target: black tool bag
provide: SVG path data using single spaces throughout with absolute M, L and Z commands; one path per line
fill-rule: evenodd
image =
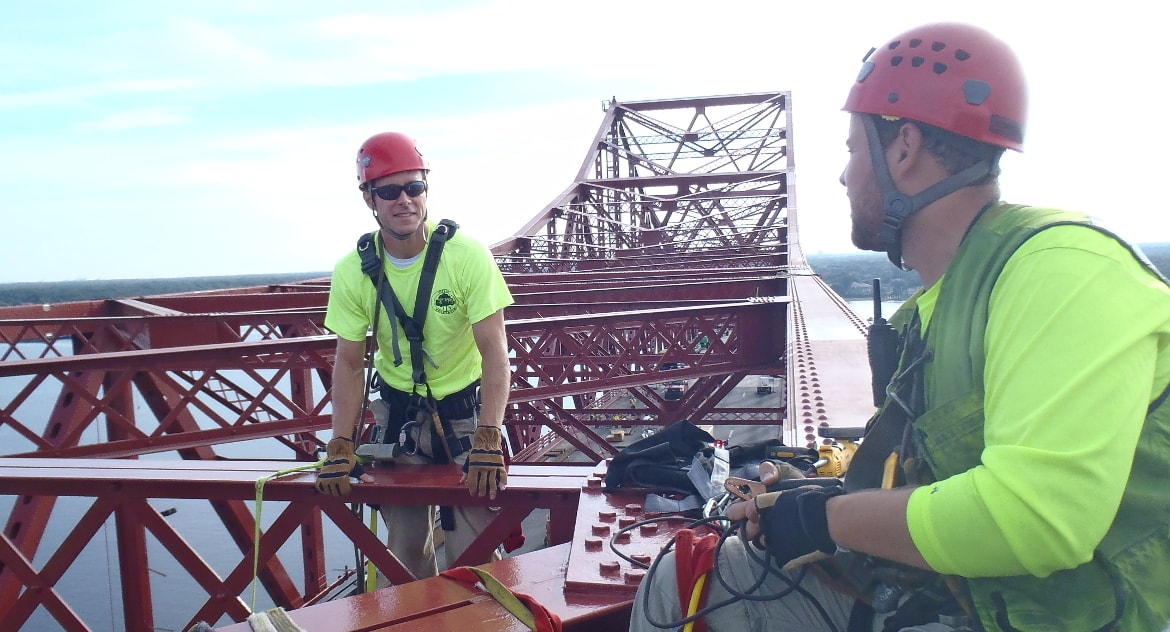
M 773 438 L 752 443 L 731 446 L 727 448 L 728 454 L 728 462 L 732 476 L 753 480 L 759 480 L 759 464 L 764 461 L 790 464 L 806 476 L 816 476 L 816 464 L 820 457 L 819 452 L 813 448 L 785 445 L 781 439 Z M 713 457 L 714 447 L 708 447 L 703 452 L 705 457 L 709 458 Z
M 621 487 L 643 488 L 664 492 L 694 495 L 698 493 L 688 474 L 697 453 L 711 445 L 715 440 L 710 434 L 686 420 L 681 420 L 658 432 L 631 444 L 614 457 L 607 469 L 605 480 L 605 492 L 612 492 Z

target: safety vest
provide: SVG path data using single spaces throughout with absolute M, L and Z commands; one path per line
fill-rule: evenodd
M 1026 240 L 1048 227 L 1071 224 L 1086 225 L 1119 241 L 1158 278 L 1165 280 L 1152 265 L 1117 236 L 1091 224 L 1085 216 L 1057 210 L 997 204 L 985 211 L 968 233 L 945 275 L 925 341 L 918 335 L 913 300 L 890 321 L 900 323 L 906 336 L 900 366 L 907 367 L 917 357 L 927 357 L 906 395 L 915 414 L 902 448 L 905 480 L 916 485 L 947 478 L 978 466 L 984 447 L 984 341 L 992 289 L 1009 258 Z M 1166 466 L 1170 461 L 1170 408 L 1164 391 L 1149 407 L 1124 495 L 1112 526 L 1088 563 L 1041 578 L 1029 575 L 965 580 L 966 596 L 986 630 L 1163 630 L 1170 615 L 1170 529 L 1167 525 L 1170 503 Z

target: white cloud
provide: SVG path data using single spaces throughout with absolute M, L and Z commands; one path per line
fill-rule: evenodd
M 202 84 L 189 79 L 120 79 L 120 80 L 59 86 L 51 89 L 22 91 L 0 94 L 0 108 L 37 108 L 49 106 L 77 106 L 84 103 L 108 97 L 131 94 L 138 95 L 153 93 L 165 93 L 199 88 Z
M 81 123 L 76 127 L 81 131 L 118 131 L 149 127 L 156 127 L 179 124 L 189 121 L 190 117 L 179 108 L 167 107 L 151 107 L 118 112 L 106 116 L 99 120 Z
M 958 9 L 923 0 L 905 0 L 896 12 L 872 3 L 848 2 L 695 1 L 485 2 L 403 4 L 315 3 L 295 1 L 158 5 L 120 15 L 114 9 L 82 8 L 43 31 L 0 17 L 4 57 L 31 60 L 0 80 L 0 105 L 9 123 L 0 125 L 0 205 L 23 234 L 41 234 L 50 225 L 56 249 L 15 246 L 0 254 L 0 281 L 72 278 L 79 266 L 58 267 L 61 251 L 80 258 L 90 277 L 193 275 L 325 270 L 372 224 L 353 187 L 353 154 L 361 140 L 378 131 L 397 128 L 418 137 L 433 165 L 431 212 L 454 219 L 488 243 L 510 236 L 572 182 L 602 119 L 601 99 L 644 100 L 779 90 L 792 90 L 797 194 L 805 251 L 849 251 L 847 209 L 840 183 L 846 121 L 839 108 L 866 49 L 921 21 L 962 18 L 988 27 L 1017 47 L 1033 88 L 1027 152 L 1005 162 L 1004 191 L 1011 201 L 1076 208 L 1099 216 L 1123 232 L 1170 241 L 1170 222 L 1161 199 L 1158 151 L 1170 141 L 1157 109 L 1169 96 L 1157 73 L 1161 38 L 1156 20 L 1131 19 L 1145 10 L 1124 0 L 1100 11 L 1063 11 L 1059 30 L 1043 10 L 1000 0 Z M 516 98 L 476 102 L 488 82 Z

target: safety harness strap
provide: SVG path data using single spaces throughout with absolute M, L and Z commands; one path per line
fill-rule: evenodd
M 706 607 L 709 590 L 708 578 L 715 565 L 715 553 L 719 539 L 714 533 L 708 533 L 700 536 L 693 529 L 686 528 L 678 530 L 675 548 L 676 556 L 676 577 L 680 602 L 684 610 L 683 615 L 688 618 L 693 616 Z M 701 617 L 685 624 L 682 628 L 683 632 L 707 632 L 707 621 Z
M 376 245 L 377 231 L 364 235 L 359 239 L 357 248 L 362 260 L 362 271 L 369 276 L 375 287 L 380 300 L 387 310 L 395 315 L 409 343 L 413 382 L 417 385 L 426 385 L 423 326 L 428 312 L 429 300 L 444 245 L 456 232 L 458 224 L 450 219 L 443 219 L 430 236 L 417 291 L 413 315 L 408 315 L 392 288 L 381 273 L 383 264 Z
M 440 572 L 440 576 L 468 586 L 473 586 L 478 583 L 482 584 L 490 595 L 526 627 L 533 632 L 562 632 L 563 624 L 559 616 L 529 595 L 512 591 L 487 571 L 481 568 L 464 566 L 454 568 Z
M 413 383 L 424 388 L 428 412 L 433 421 L 432 433 L 443 450 L 431 456 L 435 462 L 449 463 L 470 446 L 463 447 L 447 422 L 438 412 L 426 378 L 423 328 L 429 308 L 429 301 L 441 256 L 446 242 L 455 234 L 459 226 L 452 220 L 443 218 L 429 237 L 416 295 L 413 316 L 409 316 L 385 277 L 382 260 L 377 243 L 378 230 L 364 235 L 358 240 L 357 249 L 361 258 L 361 269 L 372 280 L 381 305 L 397 318 L 390 318 L 392 326 L 396 321 L 400 324 L 408 341 Z M 440 514 L 444 530 L 454 530 L 454 517 L 450 507 L 440 507 Z M 378 317 L 375 312 L 373 337 L 376 345 Z M 373 360 L 371 353 L 367 360 L 372 369 Z M 367 379 L 367 387 L 373 387 L 373 380 Z M 401 363 L 395 348 L 396 364 Z

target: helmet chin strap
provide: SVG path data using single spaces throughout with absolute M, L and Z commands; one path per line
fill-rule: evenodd
M 939 199 L 969 185 L 991 173 L 993 166 L 992 161 L 984 159 L 953 175 L 947 177 L 916 195 L 910 196 L 900 191 L 894 183 L 880 141 L 876 125 L 870 115 L 861 116 L 866 133 L 874 174 L 883 199 L 883 225 L 879 237 L 885 246 L 889 260 L 900 269 L 906 270 L 902 260 L 902 235 L 905 222 L 912 214 Z

